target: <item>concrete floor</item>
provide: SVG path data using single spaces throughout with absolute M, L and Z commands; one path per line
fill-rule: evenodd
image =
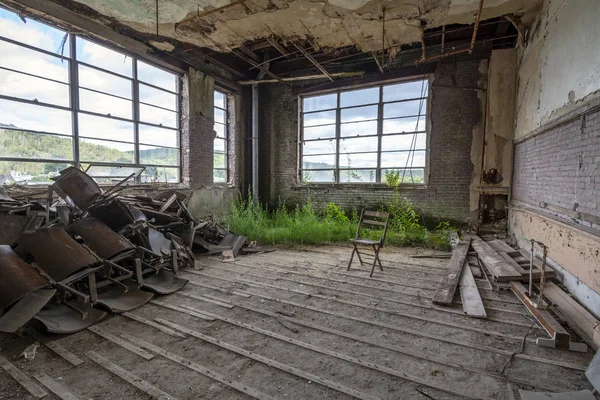
M 215 258 L 200 258 L 196 269 L 181 273 L 191 281 L 183 290 L 173 295 L 155 298 L 155 302 L 133 311 L 131 317 L 121 315 L 107 318 L 90 330 L 53 340 L 82 360 L 76 367 L 45 346 L 39 348 L 33 361 L 17 357 L 34 340 L 26 335 L 0 337 L 0 354 L 30 377 L 46 375 L 81 399 L 143 399 L 152 398 L 203 399 L 273 398 L 278 399 L 326 399 L 365 398 L 403 399 L 518 398 L 517 388 L 551 391 L 564 391 L 591 388 L 583 373 L 592 355 L 535 346 L 535 336 L 544 334 L 512 293 L 490 291 L 485 280 L 477 282 L 488 314 L 488 320 L 473 319 L 463 315 L 460 303 L 451 309 L 434 306 L 431 299 L 447 260 L 409 259 L 416 249 L 384 249 L 382 257 L 384 270 L 369 278 L 367 265 L 345 272 L 351 249 L 347 247 L 321 246 L 240 257 L 238 262 L 224 263 Z M 23 399 L 34 398 L 0 368 L 0 399 Z M 32 380 L 48 392 L 46 399 L 59 398 L 37 380 Z M 110 372 L 97 361 L 116 371 L 122 378 Z

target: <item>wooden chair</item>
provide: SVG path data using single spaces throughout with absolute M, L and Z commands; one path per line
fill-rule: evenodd
M 389 222 L 390 218 L 390 214 L 385 212 L 365 211 L 363 208 L 361 214 L 356 233 L 356 237 L 350 240 L 353 245 L 353 250 L 347 270 L 349 271 L 353 260 L 354 255 L 356 252 L 361 265 L 364 265 L 358 247 L 360 245 L 372 247 L 374 254 L 374 259 L 369 277 L 372 277 L 376 263 L 378 263 L 381 270 L 384 271 L 379 257 L 379 253 L 382 247 L 383 248 Z M 382 234 L 379 240 L 361 239 L 360 236 L 361 229 L 363 224 L 382 228 Z M 369 217 L 368 219 L 364 217 Z

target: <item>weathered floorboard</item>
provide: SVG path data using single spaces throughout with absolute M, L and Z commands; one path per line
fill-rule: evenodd
M 477 253 L 479 258 L 488 269 L 494 277 L 497 282 L 507 282 L 515 280 L 521 280 L 522 274 L 505 261 L 496 251 L 480 238 L 476 236 L 472 240 L 471 244 Z
M 465 241 L 458 244 L 453 252 L 447 268 L 440 282 L 432 300 L 434 304 L 448 306 L 452 303 L 456 289 L 467 255 L 471 242 L 471 238 L 469 238 Z
M 487 314 L 472 273 L 468 263 L 465 263 L 460 280 L 460 293 L 464 312 L 468 315 L 475 318 L 487 318 Z

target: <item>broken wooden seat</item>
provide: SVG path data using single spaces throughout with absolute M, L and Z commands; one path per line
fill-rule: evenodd
M 102 191 L 94 179 L 86 173 L 75 167 L 69 167 L 60 171 L 60 175 L 52 186 L 52 189 L 72 207 L 83 211 L 92 205 L 101 195 Z
M 373 254 L 373 262 L 369 277 L 372 277 L 376 264 L 378 264 L 382 272 L 383 268 L 379 257 L 379 253 L 384 244 L 390 218 L 390 214 L 384 212 L 366 211 L 362 209 L 355 237 L 356 238 L 350 240 L 354 246 L 347 270 L 350 270 L 355 253 L 358 257 L 360 264 L 363 265 L 361 255 L 371 255 L 367 253 L 361 253 L 359 250 L 359 246 L 370 248 L 372 248 Z M 381 230 L 381 235 L 378 240 L 366 239 L 360 237 L 361 231 L 364 225 L 368 225 L 370 230 L 377 229 Z
M 0 245 L 0 331 L 12 333 L 16 331 L 29 321 L 47 304 L 57 291 L 51 288 L 48 280 L 42 276 L 27 263 L 20 258 L 8 245 Z

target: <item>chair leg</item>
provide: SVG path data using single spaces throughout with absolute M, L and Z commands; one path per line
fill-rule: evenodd
M 383 271 L 383 269 L 379 256 L 379 254 L 381 247 L 379 246 L 378 245 L 375 251 L 375 255 L 381 271 Z
M 356 245 L 355 243 L 356 253 L 357 255 L 361 266 L 364 265 L 363 261 L 360 255 L 360 253 L 357 246 Z
M 348 266 L 347 270 L 349 271 L 350 270 L 353 259 L 355 252 L 357 252 L 356 244 L 354 242 L 353 244 L 353 249 L 352 253 Z
M 372 277 L 373 275 L 374 270 L 377 262 L 377 257 L 375 254 L 375 258 L 374 258 L 371 270 L 369 277 Z

